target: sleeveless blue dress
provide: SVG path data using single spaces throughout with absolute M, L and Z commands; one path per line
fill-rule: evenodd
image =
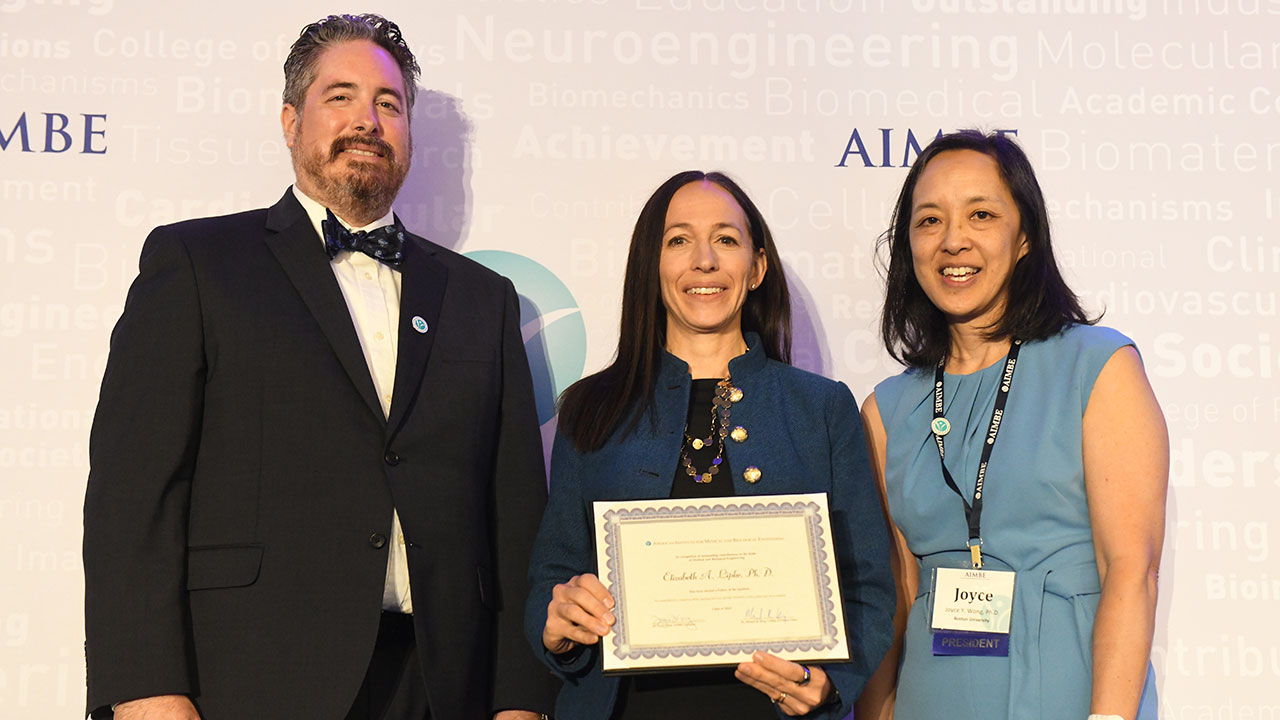
M 1016 570 L 1009 657 L 933 656 L 928 614 L 933 568 L 969 568 L 968 533 L 961 501 L 942 479 L 937 447 L 928 429 L 933 416 L 933 370 L 908 370 L 877 385 L 875 395 L 887 435 L 886 486 L 890 513 L 920 565 L 919 590 L 908 619 L 895 708 L 895 720 L 934 720 L 938 718 L 1084 720 L 1090 712 L 1092 628 L 1101 591 L 1086 500 L 1082 452 L 1082 419 L 1094 381 L 1115 351 L 1133 342 L 1109 328 L 1075 325 L 1044 342 L 1024 342 L 984 485 L 981 525 L 985 569 Z M 972 502 L 978 463 L 1004 366 L 1003 359 L 971 375 L 944 375 L 945 416 L 953 425 L 945 440 L 947 465 L 967 501 Z M 1156 719 L 1154 676 L 1149 666 L 1138 720 Z

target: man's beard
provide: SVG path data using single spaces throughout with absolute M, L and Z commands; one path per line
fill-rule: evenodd
M 296 172 L 307 175 L 322 197 L 316 199 L 332 205 L 331 209 L 375 219 L 388 212 L 408 173 L 408 162 L 402 163 L 389 143 L 375 136 L 343 136 L 334 140 L 327 155 L 317 152 L 309 152 L 299 135 L 297 149 L 293 154 Z M 378 153 L 387 161 L 387 165 L 375 164 L 357 160 L 349 162 L 343 157 L 343 150 L 360 149 Z

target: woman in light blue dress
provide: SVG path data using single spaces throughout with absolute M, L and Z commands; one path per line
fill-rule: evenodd
M 1025 153 L 1008 137 L 965 131 L 940 137 L 922 152 L 906 179 L 885 241 L 890 253 L 882 331 L 886 346 L 909 369 L 879 384 L 862 411 L 896 545 L 895 568 L 899 591 L 898 640 L 858 704 L 858 719 L 931 720 L 938 718 L 1144 719 L 1157 717 L 1150 661 L 1168 472 L 1168 440 L 1164 420 L 1132 341 L 1115 331 L 1093 325 L 1060 275 L 1053 258 L 1044 199 Z M 1012 584 L 1007 634 L 969 635 L 962 630 L 965 592 L 985 593 L 967 573 L 980 559 L 982 572 Z

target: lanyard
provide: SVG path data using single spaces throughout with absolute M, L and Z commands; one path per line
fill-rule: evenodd
M 931 433 L 937 445 L 942 471 L 946 484 L 959 496 L 964 506 L 969 536 L 967 544 L 970 550 L 974 568 L 982 568 L 980 523 L 983 489 L 986 471 L 1004 413 L 1008 395 L 1012 386 L 1014 371 L 1022 340 L 1013 339 L 1007 356 L 1000 386 L 997 392 L 991 419 L 982 451 L 978 468 L 972 506 L 956 484 L 945 463 L 945 453 L 943 437 L 950 432 L 950 424 L 943 415 L 943 382 L 945 359 L 940 360 L 935 372 L 934 399 L 934 410 Z

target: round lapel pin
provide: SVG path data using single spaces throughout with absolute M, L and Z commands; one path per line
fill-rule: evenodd
M 429 328 L 427 322 L 420 316 L 414 316 L 411 321 L 411 325 L 417 332 L 425 334 Z

